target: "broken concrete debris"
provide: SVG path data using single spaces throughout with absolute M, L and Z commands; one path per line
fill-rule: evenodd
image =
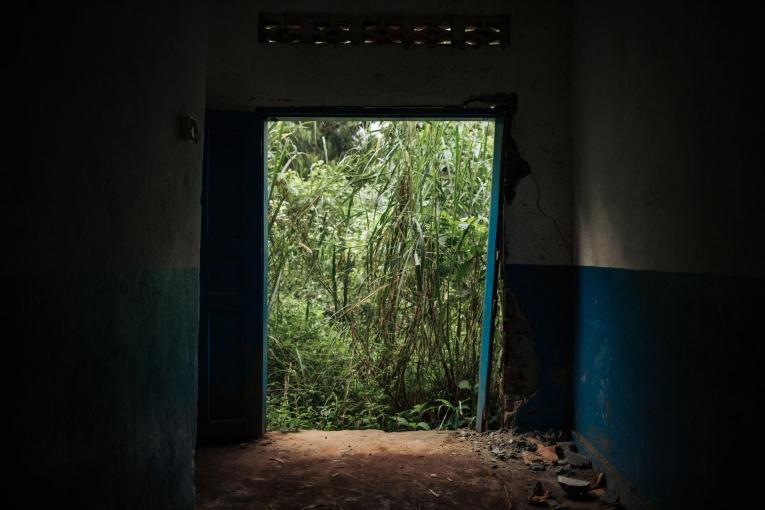
M 552 463 L 556 463 L 559 459 L 559 455 L 557 449 L 557 445 L 538 445 L 536 452 L 544 461 Z
M 590 489 L 592 490 L 599 489 L 606 486 L 605 476 L 604 473 L 600 472 L 599 471 L 595 479 L 590 484 Z
M 521 457 L 525 465 L 531 465 L 535 463 L 539 463 L 544 462 L 543 458 L 535 453 L 528 451 L 521 451 Z
M 564 457 L 565 462 L 574 467 L 578 469 L 589 469 L 592 465 L 590 459 L 578 453 L 569 450 L 565 450 Z
M 606 481 L 603 473 L 587 471 L 593 469 L 591 460 L 577 451 L 576 444 L 572 442 L 561 433 L 532 431 L 521 433 L 506 428 L 481 434 L 470 430 L 461 430 L 458 434 L 458 440 L 471 441 L 476 452 L 488 450 L 495 469 L 497 461 L 514 462 L 522 462 L 530 471 L 541 472 L 549 470 L 555 473 L 558 483 L 567 497 L 575 499 L 599 500 L 603 503 L 612 506 L 618 505 L 618 497 L 614 491 L 606 487 Z M 568 508 L 565 504 L 556 501 L 549 490 L 545 490 L 538 482 L 529 498 L 529 504 L 563 510 Z
M 558 483 L 570 498 L 581 498 L 590 490 L 590 482 L 585 480 L 577 479 L 559 475 L 557 478 Z
M 529 498 L 529 504 L 537 506 L 548 506 L 547 503 L 551 496 L 551 492 L 549 490 L 545 490 L 541 482 L 536 482 L 536 483 Z
M 555 474 L 565 476 L 570 476 L 574 474 L 574 469 L 588 469 L 592 467 L 590 459 L 578 452 L 575 444 L 564 437 L 563 433 L 551 431 L 545 432 L 536 431 L 520 433 L 507 429 L 502 429 L 481 434 L 468 430 L 459 431 L 459 440 L 472 440 L 476 452 L 486 448 L 495 460 L 512 461 L 520 459 L 532 471 L 544 471 L 549 466 L 555 466 Z

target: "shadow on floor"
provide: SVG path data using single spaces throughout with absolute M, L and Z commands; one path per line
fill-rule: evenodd
M 255 444 L 199 448 L 196 457 L 197 509 L 247 508 L 264 509 L 503 509 L 540 508 L 529 505 L 528 497 L 537 481 L 541 481 L 554 498 L 572 509 L 603 508 L 597 501 L 567 501 L 552 471 L 532 472 L 521 462 L 495 461 L 485 449 L 453 432 L 424 431 L 388 433 L 371 430 L 350 431 L 304 431 L 296 433 L 272 433 Z

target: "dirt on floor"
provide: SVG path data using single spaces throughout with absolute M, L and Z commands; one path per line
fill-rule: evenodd
M 375 430 L 321 431 L 312 430 L 292 433 L 272 432 L 258 442 L 239 445 L 199 448 L 196 457 L 197 509 L 398 509 L 516 509 L 537 508 L 604 509 L 610 507 L 598 499 L 598 491 L 585 492 L 575 500 L 567 496 L 556 476 L 562 474 L 588 481 L 597 479 L 597 472 L 587 468 L 573 469 L 563 458 L 561 447 L 557 446 L 561 461 L 546 459 L 556 446 L 549 447 L 509 435 L 480 435 L 467 431 L 425 431 L 388 433 Z M 536 492 L 538 499 L 535 505 L 529 500 Z M 545 455 L 531 453 L 538 448 Z

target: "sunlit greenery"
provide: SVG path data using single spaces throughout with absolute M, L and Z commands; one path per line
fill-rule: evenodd
M 466 426 L 474 422 L 493 146 L 493 123 L 474 121 L 272 121 L 268 126 L 269 215 L 269 329 L 268 422 L 271 429 L 319 428 L 323 429 L 374 428 L 389 430 Z

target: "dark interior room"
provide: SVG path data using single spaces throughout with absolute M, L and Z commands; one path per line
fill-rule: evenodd
M 2 251 L 3 336 L 11 347 L 8 501 L 21 498 L 20 508 L 177 509 L 429 509 L 754 508 L 760 505 L 759 413 L 764 334 L 757 315 L 765 311 L 765 167 L 759 147 L 765 138 L 763 2 L 554 0 L 316 0 L 178 0 L 86 3 L 28 3 L 6 17 L 7 83 L 11 86 L 6 197 L 1 216 L 9 236 Z

